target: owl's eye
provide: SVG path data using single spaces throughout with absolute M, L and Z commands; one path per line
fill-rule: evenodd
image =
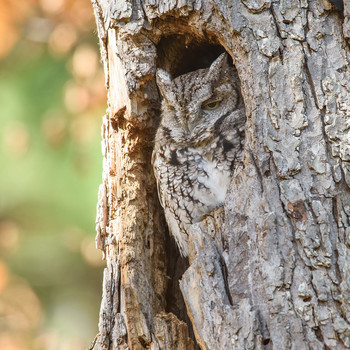
M 221 103 L 221 101 L 215 101 L 207 103 L 202 106 L 202 109 L 207 110 L 213 110 L 219 107 Z

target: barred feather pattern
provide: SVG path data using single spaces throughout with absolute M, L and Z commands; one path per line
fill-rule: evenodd
M 239 80 L 235 68 L 228 65 L 227 60 L 227 54 L 222 54 L 210 67 L 185 74 L 172 80 L 167 72 L 161 70 L 157 70 L 157 84 L 163 97 L 161 119 L 155 138 L 155 144 L 152 157 L 152 162 L 158 190 L 159 199 L 165 213 L 165 217 L 171 233 L 174 237 L 183 256 L 188 256 L 189 226 L 200 221 L 215 209 L 223 204 L 235 167 L 242 163 L 244 139 L 244 125 L 246 120 L 243 101 L 240 92 Z

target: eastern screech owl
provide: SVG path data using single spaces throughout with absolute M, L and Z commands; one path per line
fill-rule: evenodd
M 159 198 L 165 213 L 166 220 L 170 230 L 176 241 L 183 256 L 188 256 L 188 226 L 200 221 L 217 207 L 223 204 L 235 164 L 242 161 L 244 137 L 245 112 L 240 90 L 238 75 L 234 67 L 230 67 L 227 61 L 227 54 L 223 53 L 206 69 L 200 69 L 180 76 L 172 80 L 168 73 L 161 69 L 157 69 L 157 83 L 163 98 L 162 105 L 161 122 L 156 134 L 152 161 L 158 189 Z

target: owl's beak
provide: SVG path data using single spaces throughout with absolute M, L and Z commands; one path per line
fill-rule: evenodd
M 196 115 L 195 117 L 190 119 L 191 120 L 187 120 L 187 124 L 186 126 L 189 132 L 191 133 L 198 123 L 198 118 Z

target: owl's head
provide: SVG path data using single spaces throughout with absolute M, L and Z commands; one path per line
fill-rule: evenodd
M 206 69 L 200 69 L 180 76 L 172 80 L 170 75 L 165 70 L 157 69 L 157 84 L 163 98 L 162 105 L 162 125 L 170 129 L 172 135 L 175 140 L 185 140 L 194 139 L 198 141 L 205 139 L 209 134 L 213 134 L 215 125 L 222 124 L 218 121 L 226 118 L 237 109 L 240 102 L 239 93 L 239 80 L 235 68 L 229 66 L 227 54 L 223 53 Z

